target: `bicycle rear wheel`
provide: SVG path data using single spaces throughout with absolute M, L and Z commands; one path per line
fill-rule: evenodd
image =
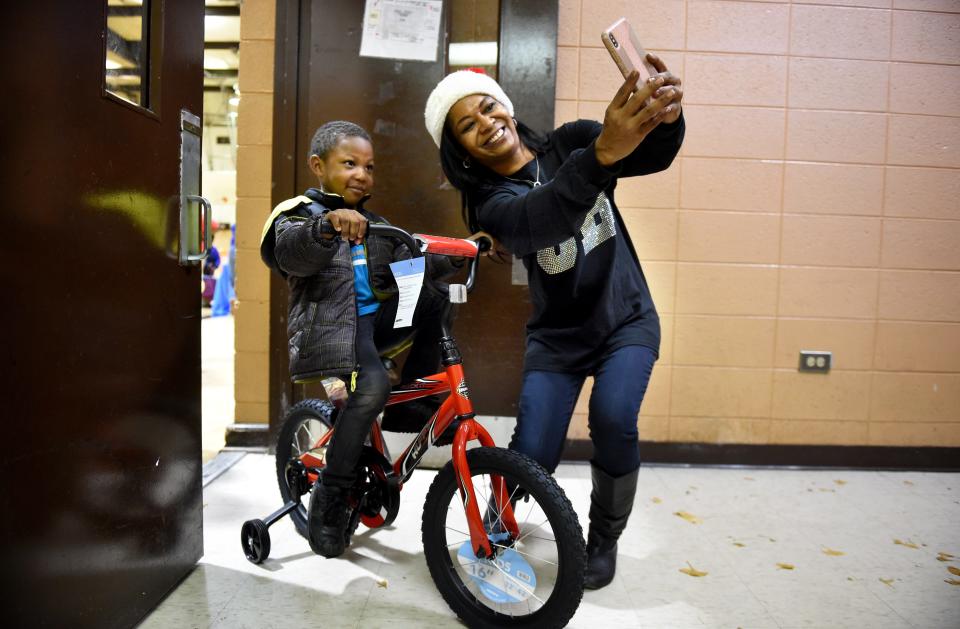
M 336 409 L 332 403 L 317 399 L 304 399 L 290 408 L 283 420 L 278 435 L 276 450 L 276 466 L 278 485 L 284 502 L 295 501 L 301 504 L 289 514 L 297 530 L 302 536 L 307 537 L 307 507 L 309 499 L 309 486 L 305 484 L 298 464 L 300 456 L 311 451 L 320 459 L 324 459 L 326 447 L 314 448 L 318 440 L 332 428 Z
M 564 627 L 576 611 L 582 597 L 586 557 L 582 531 L 572 506 L 555 480 L 533 460 L 519 453 L 500 448 L 485 447 L 468 450 L 467 458 L 477 502 L 484 514 L 484 525 L 495 554 L 493 558 L 479 559 L 473 554 L 464 507 L 460 501 L 452 461 L 437 474 L 428 492 L 424 508 L 422 533 L 426 561 L 435 584 L 450 607 L 468 626 L 481 628 L 512 627 Z M 514 540 L 501 525 L 493 498 L 492 476 L 502 476 L 509 490 L 520 532 Z

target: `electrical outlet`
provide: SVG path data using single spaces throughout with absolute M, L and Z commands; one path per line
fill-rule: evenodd
M 829 372 L 832 360 L 832 352 L 826 351 L 822 351 L 800 350 L 799 370 L 802 372 L 811 372 L 824 373 Z

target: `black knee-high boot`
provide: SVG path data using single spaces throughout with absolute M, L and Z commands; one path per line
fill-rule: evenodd
M 599 589 L 609 584 L 614 577 L 616 566 L 617 542 L 626 525 L 631 512 L 636 491 L 639 468 L 615 479 L 595 465 L 591 464 L 593 485 L 589 515 L 590 524 L 587 540 L 587 551 L 588 555 L 585 582 L 585 589 Z

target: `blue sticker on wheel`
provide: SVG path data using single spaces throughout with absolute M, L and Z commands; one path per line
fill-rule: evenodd
M 519 553 L 509 548 L 501 548 L 499 554 L 493 559 L 478 559 L 473 552 L 471 541 L 467 540 L 459 549 L 457 557 L 461 567 L 478 586 L 482 594 L 492 602 L 502 604 L 522 602 L 532 596 L 536 588 L 536 576 L 531 566 Z M 497 543 L 499 537 L 508 537 L 505 535 L 493 535 L 490 542 Z

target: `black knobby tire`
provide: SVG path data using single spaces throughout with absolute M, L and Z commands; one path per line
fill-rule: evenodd
M 325 400 L 313 399 L 305 399 L 292 406 L 283 419 L 277 440 L 276 453 L 276 466 L 278 485 L 284 502 L 293 501 L 299 502 L 300 506 L 290 512 L 290 517 L 300 535 L 307 537 L 307 508 L 309 500 L 309 493 L 300 494 L 299 488 L 291 485 L 288 475 L 291 461 L 298 459 L 299 455 L 295 450 L 294 445 L 299 429 L 311 422 L 317 422 L 328 430 L 332 427 L 337 410 L 333 404 Z M 320 438 L 322 432 L 315 437 Z
M 530 496 L 517 502 L 515 511 L 523 539 L 525 530 L 536 529 L 540 522 L 522 522 L 525 502 L 532 500 L 548 522 L 554 538 L 557 558 L 552 590 L 539 609 L 529 613 L 513 615 L 496 610 L 470 590 L 470 579 L 450 554 L 465 539 L 459 527 L 448 528 L 448 513 L 461 517 L 464 510 L 457 488 L 453 465 L 450 461 L 437 475 L 428 491 L 424 508 L 422 534 L 426 561 L 435 584 L 448 605 L 470 627 L 488 629 L 500 627 L 533 627 L 547 629 L 566 626 L 582 600 L 586 554 L 582 530 L 573 507 L 553 477 L 529 457 L 507 449 L 483 447 L 469 450 L 466 455 L 472 477 L 494 474 L 504 477 L 509 487 L 521 486 L 518 495 L 526 493 Z M 483 516 L 487 504 L 484 496 L 478 493 L 477 500 Z M 521 545 L 515 542 L 513 548 L 519 549 Z

